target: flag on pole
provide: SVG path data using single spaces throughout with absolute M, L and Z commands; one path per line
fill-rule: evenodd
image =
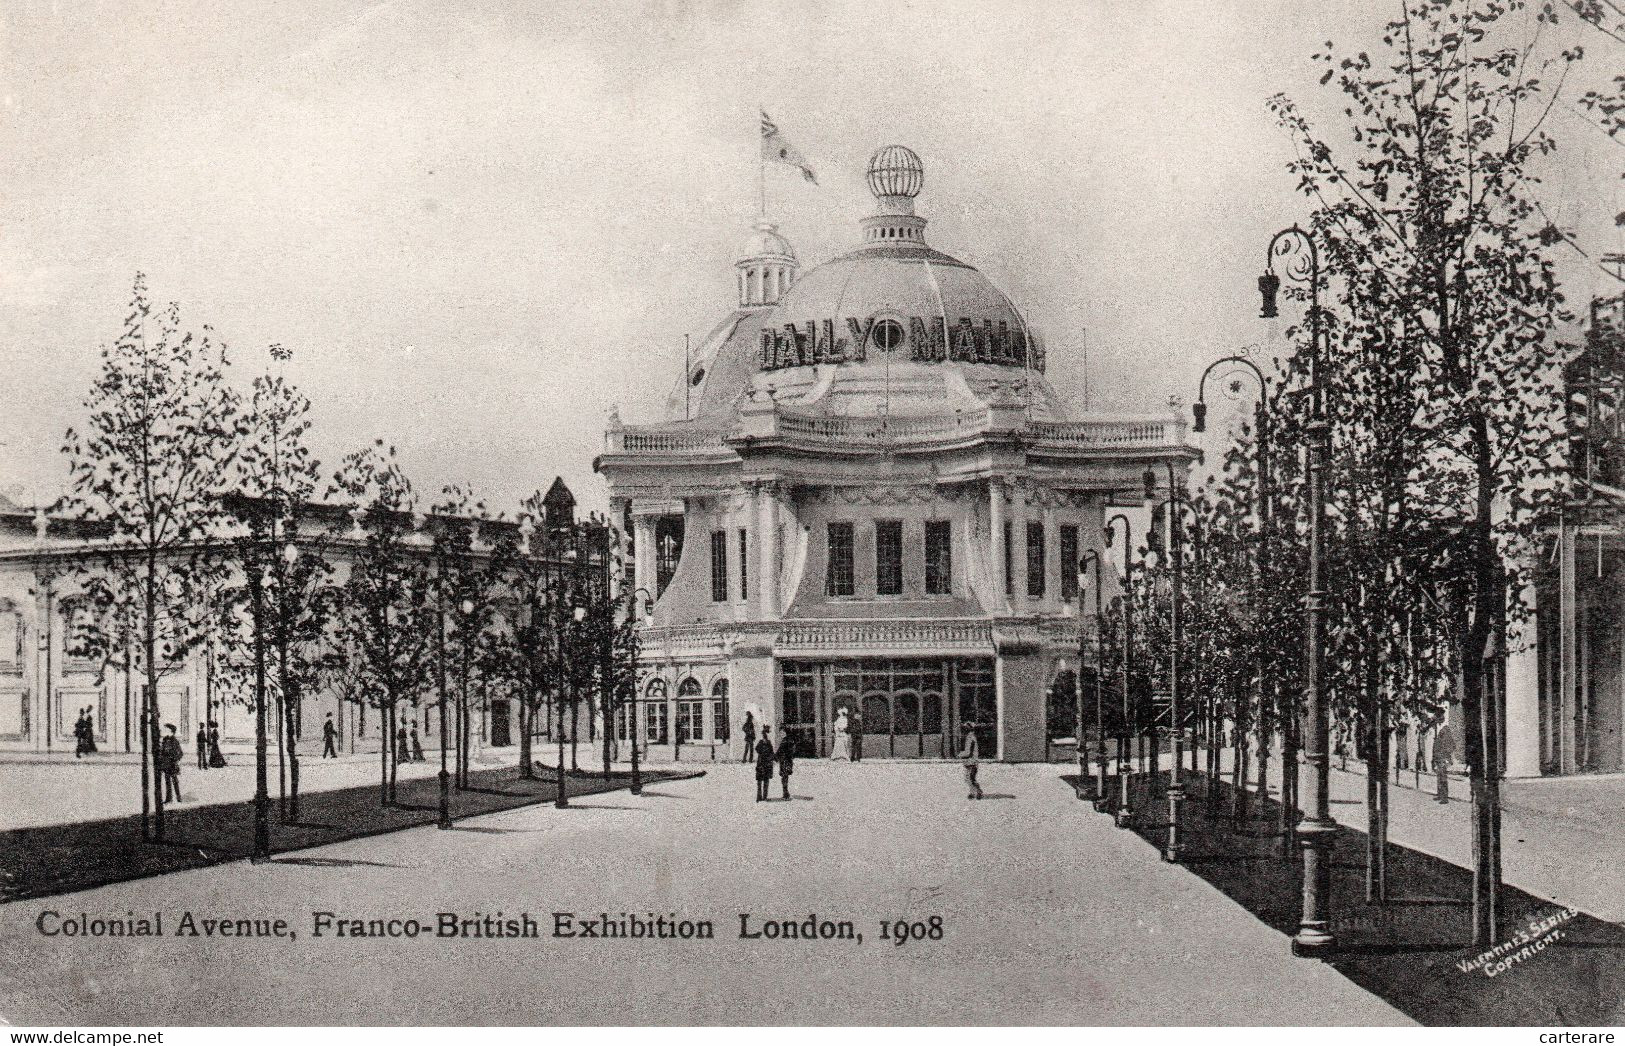
M 787 164 L 799 169 L 807 181 L 817 184 L 816 176 L 810 164 L 793 144 L 788 141 L 764 111 L 761 114 L 761 158 L 764 163 L 769 161 Z

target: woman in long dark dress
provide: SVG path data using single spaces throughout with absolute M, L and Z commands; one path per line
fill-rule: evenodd
M 210 768 L 224 768 L 227 764 L 220 747 L 220 732 L 216 722 L 210 720 L 208 728 L 209 762 Z
M 83 717 L 83 735 L 82 742 L 85 754 L 95 754 L 98 750 L 95 740 L 95 732 L 94 719 L 92 713 L 92 707 L 86 707 Z

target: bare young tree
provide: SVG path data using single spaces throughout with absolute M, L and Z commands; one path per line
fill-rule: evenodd
M 338 595 L 335 649 L 346 662 L 340 671 L 350 686 L 346 699 L 377 708 L 383 721 L 380 740 L 381 805 L 395 802 L 397 768 L 394 733 L 401 704 L 415 705 L 433 674 L 436 625 L 428 550 L 414 532 L 415 502 L 411 485 L 392 450 L 380 442 L 346 456 L 334 480 L 334 491 L 351 509 L 354 527 L 341 529 L 335 536 L 351 547 L 349 574 Z
M 158 687 L 161 677 L 178 669 L 206 635 L 203 591 L 220 568 L 218 547 L 208 539 L 221 531 L 221 496 L 230 487 L 241 429 L 240 397 L 225 380 L 229 362 L 225 347 L 207 325 L 198 333 L 183 331 L 178 304 L 156 312 L 148 297 L 145 278 L 138 273 L 122 335 L 101 351 L 100 370 L 83 404 L 88 415 L 82 428 L 69 429 L 64 446 L 72 480 L 68 500 L 82 515 L 108 523 L 110 547 L 100 570 L 103 590 L 133 586 L 134 592 L 115 595 L 128 612 L 115 616 L 117 629 L 133 628 L 133 667 L 145 675 L 141 703 L 143 835 L 158 840 L 164 839 L 164 805 L 157 753 L 159 740 Z M 152 795 L 147 802 L 149 755 Z

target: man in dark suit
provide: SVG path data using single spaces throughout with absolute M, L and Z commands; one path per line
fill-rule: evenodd
M 860 711 L 855 705 L 851 711 L 848 721 L 848 728 L 851 740 L 851 761 L 856 762 L 862 760 L 863 734 L 863 723 Z
M 323 728 L 324 749 L 321 758 L 337 758 L 336 743 L 338 732 L 334 722 L 332 713 L 328 713 Z
M 744 739 L 744 759 L 747 763 L 755 761 L 755 747 L 757 728 L 752 713 L 747 710 L 742 727 L 742 731 Z
M 166 724 L 167 733 L 160 742 L 158 757 L 159 768 L 162 774 L 165 802 L 181 802 L 179 781 L 183 751 L 174 724 Z
M 794 769 L 794 740 L 788 730 L 781 731 L 781 736 L 776 755 L 779 776 L 781 781 L 782 799 L 788 802 L 791 798 L 788 782 Z
M 200 770 L 208 768 L 208 735 L 205 725 L 200 723 L 195 739 L 196 743 L 197 765 Z
M 756 801 L 766 801 L 768 797 L 767 793 L 773 770 L 775 752 L 770 737 L 771 727 L 763 723 L 761 730 L 761 737 L 755 747 L 755 773 L 757 790 Z

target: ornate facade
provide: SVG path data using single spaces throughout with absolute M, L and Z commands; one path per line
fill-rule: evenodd
M 976 269 L 929 246 L 914 206 L 924 174 L 913 152 L 894 145 L 872 157 L 867 179 L 878 204 L 854 249 L 801 274 L 794 249 L 771 223 L 757 225 L 738 264 L 739 304 L 704 340 L 657 424 L 628 426 L 613 417 L 596 467 L 606 478 L 615 515 L 630 521 L 637 578 L 652 608 L 644 625 L 644 686 L 639 709 L 616 725 L 623 741 L 635 729 L 656 756 L 738 758 L 743 716 L 791 733 L 806 756 L 826 755 L 840 709 L 859 721 L 863 756 L 951 757 L 963 723 L 976 725 L 983 755 L 1013 761 L 1047 757 L 1046 688 L 1079 650 L 1076 558 L 1100 544 L 1108 504 L 1143 501 L 1142 472 L 1171 461 L 1180 476 L 1197 457 L 1176 417 L 1072 416 L 1044 378 L 1046 344 L 1008 297 Z

